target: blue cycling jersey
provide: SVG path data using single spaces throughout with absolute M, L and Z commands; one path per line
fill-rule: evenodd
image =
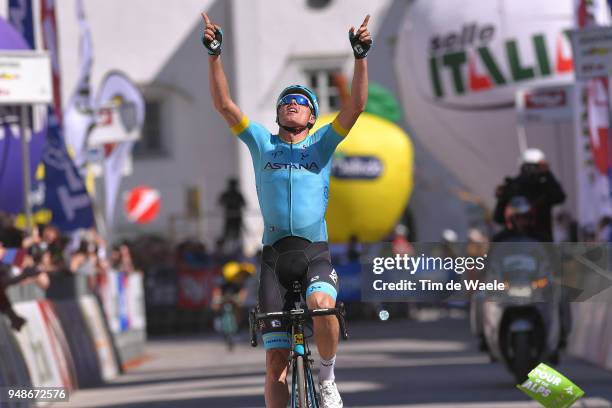
M 324 216 L 327 207 L 332 155 L 337 146 L 348 132 L 335 121 L 324 126 L 298 143 L 291 144 L 272 134 L 264 127 L 243 117 L 240 123 L 231 129 L 249 147 L 254 167 L 258 198 L 264 222 L 263 245 L 269 245 L 286 236 L 297 236 L 313 241 L 327 241 L 327 229 Z

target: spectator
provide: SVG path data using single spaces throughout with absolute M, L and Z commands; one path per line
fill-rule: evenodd
M 506 222 L 504 212 L 509 201 L 516 196 L 524 196 L 529 202 L 533 208 L 535 233 L 546 241 L 552 241 L 552 230 L 551 213 L 553 206 L 563 203 L 566 197 L 563 189 L 552 173 L 542 151 L 533 147 L 524 151 L 521 158 L 520 174 L 513 178 L 506 178 L 503 184 L 497 187 L 496 191 L 497 203 L 494 213 L 494 220 L 503 226 Z
M 45 270 L 52 273 L 63 272 L 69 272 L 69 268 L 65 261 L 64 256 L 65 242 L 59 230 L 56 226 L 49 224 L 44 227 L 41 238 L 41 244 L 44 254 L 41 260 L 41 264 Z
M 111 253 L 111 267 L 116 270 L 121 272 L 130 273 L 135 271 L 130 250 L 126 242 L 123 242 L 122 244 L 114 246 Z
M 561 211 L 555 218 L 555 222 L 553 230 L 555 242 L 578 242 L 578 229 L 577 222 L 572 218 L 571 214 L 566 211 Z
M 399 254 L 401 255 L 406 254 L 411 256 L 414 255 L 414 249 L 410 242 L 409 242 L 407 238 L 408 228 L 402 224 L 398 224 L 394 230 L 394 234 L 392 240 L 392 249 L 394 254 Z
M 14 225 L 14 217 L 10 215 L 4 213 L 0 213 L 0 230 L 2 234 L 2 241 L 6 249 L 7 248 L 14 248 L 21 247 L 24 237 L 24 232 L 18 229 Z
M 0 228 L 0 260 L 0 312 L 6 315 L 9 319 L 14 330 L 19 331 L 26 322 L 26 320 L 17 314 L 14 310 L 6 291 L 9 286 L 24 282 L 40 274 L 39 269 L 35 267 L 33 258 L 28 253 L 27 249 L 23 248 L 5 248 L 2 243 L 5 237 L 4 232 Z M 48 280 L 45 281 L 46 273 L 44 277 L 37 282 L 41 286 L 48 287 Z
M 242 226 L 242 213 L 246 203 L 238 188 L 238 182 L 236 178 L 231 178 L 228 182 L 227 190 L 222 193 L 218 200 L 219 205 L 221 205 L 224 211 L 224 231 L 221 240 L 223 246 L 228 239 L 236 246 L 239 246 L 240 240 L 240 234 Z
M 360 243 L 356 234 L 352 234 L 349 240 L 347 251 L 347 258 L 349 263 L 355 262 L 359 262 L 360 257 L 363 250 L 361 243 Z
M 612 218 L 608 216 L 604 216 L 606 217 L 602 217 L 598 224 L 597 240 L 603 243 L 612 241 Z

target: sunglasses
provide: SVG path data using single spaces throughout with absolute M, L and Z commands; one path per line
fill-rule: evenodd
M 288 94 L 279 100 L 278 105 L 279 106 L 291 104 L 293 100 L 294 101 L 299 105 L 306 106 L 310 107 L 312 110 L 312 106 L 308 98 L 300 94 Z

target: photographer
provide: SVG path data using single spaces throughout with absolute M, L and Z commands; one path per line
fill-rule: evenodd
M 508 204 L 513 197 L 520 196 L 526 197 L 533 209 L 534 222 L 533 229 L 534 233 L 545 241 L 552 241 L 552 232 L 551 213 L 553 206 L 564 202 L 566 196 L 563 189 L 550 170 L 542 150 L 531 148 L 524 151 L 521 158 L 520 174 L 513 178 L 506 178 L 503 184 L 497 187 L 496 192 L 497 202 L 494 214 L 494 220 L 503 226 L 506 222 L 504 212 Z
M 43 227 L 40 245 L 45 252 L 40 261 L 41 268 L 50 273 L 63 272 L 69 272 L 69 267 L 65 260 L 64 251 L 66 246 L 66 242 L 60 231 L 56 226 L 50 224 Z
M 36 265 L 36 257 L 40 252 L 39 248 L 33 239 L 27 239 L 23 241 L 25 245 L 29 245 L 29 247 L 19 248 L 5 248 L 2 242 L 10 242 L 12 237 L 7 237 L 0 229 L 0 312 L 6 315 L 10 319 L 12 329 L 19 331 L 26 321 L 14 311 L 10 300 L 6 293 L 6 289 L 10 286 L 24 282 L 30 278 L 38 277 L 37 284 L 44 287 L 48 286 L 48 280 L 46 275 L 42 276 L 39 269 Z

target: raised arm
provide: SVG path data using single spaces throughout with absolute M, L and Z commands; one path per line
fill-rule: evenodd
M 209 18 L 206 13 L 202 13 L 203 23 L 204 23 L 203 42 L 209 53 L 209 87 L 215 108 L 223 117 L 231 128 L 239 123 L 243 116 L 242 112 L 232 99 L 230 94 L 229 85 L 223 67 L 220 56 L 221 52 L 222 32 L 219 26 L 210 22 Z
M 344 105 L 338 115 L 337 119 L 340 125 L 347 131 L 351 129 L 365 108 L 368 96 L 368 77 L 367 60 L 366 55 L 372 43 L 371 35 L 367 28 L 370 16 L 368 14 L 357 31 L 352 26 L 349 32 L 349 37 L 355 56 L 354 72 L 352 81 L 351 94 L 347 104 Z

